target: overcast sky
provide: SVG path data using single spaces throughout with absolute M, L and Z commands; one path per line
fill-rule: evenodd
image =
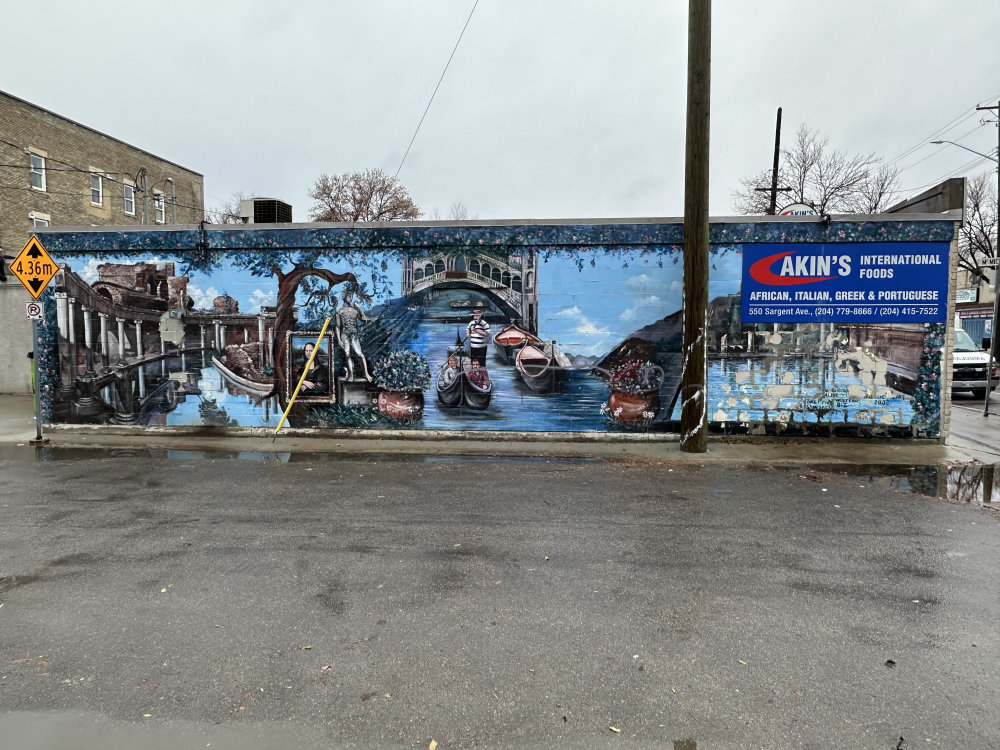
M 475 0 L 332 0 L 312 1 L 213 0 L 160 2 L 12 0 L 3 4 L 4 42 L 0 47 L 0 89 L 204 174 L 209 208 L 239 191 L 281 198 L 293 204 L 295 220 L 306 221 L 311 203 L 306 194 L 318 175 L 378 167 L 394 175 Z M 683 209 L 687 2 L 642 0 L 480 0 L 399 176 L 428 219 L 459 200 L 479 219 L 681 216 Z M 776 108 L 783 107 L 783 141 L 803 123 L 828 135 L 833 148 L 880 155 L 900 166 L 907 195 L 949 176 L 966 174 L 973 155 L 952 146 L 925 145 L 933 138 L 954 140 L 985 154 L 997 147 L 997 129 L 972 110 L 1000 99 L 1000 3 L 980 0 L 843 0 L 836 2 L 716 0 L 713 5 L 711 213 L 732 214 L 732 193 L 740 177 L 771 166 Z M 974 174 L 992 168 L 992 162 L 973 167 Z

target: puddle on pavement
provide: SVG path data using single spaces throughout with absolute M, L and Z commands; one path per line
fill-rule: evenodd
M 597 463 L 601 459 L 586 457 L 464 455 L 430 455 L 389 452 L 381 453 L 344 453 L 328 452 L 177 450 L 136 447 L 114 448 L 85 447 L 27 446 L 0 446 L 0 461 L 44 462 L 124 458 L 151 458 L 183 461 L 200 460 L 238 460 L 267 463 L 296 463 L 303 462 L 318 463 L 348 461 L 366 463 L 382 463 L 388 461 L 422 463 L 449 463 L 538 464 L 554 463 L 567 464 Z
M 785 465 L 781 468 L 813 475 L 821 473 L 841 475 L 876 486 L 894 490 L 902 493 L 923 495 L 957 504 L 969 504 L 980 507 L 1000 504 L 999 470 L 997 466 L 980 464 L 928 465 L 854 464 L 850 465 L 834 464 L 811 464 L 807 469 Z

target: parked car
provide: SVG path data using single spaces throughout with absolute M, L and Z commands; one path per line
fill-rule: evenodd
M 963 328 L 956 328 L 953 360 L 952 381 L 951 385 L 952 391 L 971 391 L 975 398 L 985 398 L 987 385 L 987 369 L 991 361 L 990 355 L 974 342 L 970 335 Z M 992 374 L 991 391 L 996 389 L 998 385 L 998 370 L 996 360 L 992 359 Z

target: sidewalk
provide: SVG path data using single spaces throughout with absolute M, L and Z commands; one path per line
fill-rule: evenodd
M 637 435 L 603 437 L 521 433 L 514 435 L 495 433 L 472 437 L 458 433 L 422 433 L 419 438 L 412 430 L 386 433 L 283 429 L 276 440 L 257 431 L 250 435 L 233 430 L 207 432 L 199 428 L 94 427 L 81 425 L 62 425 L 43 428 L 43 435 L 56 447 L 123 448 L 141 443 L 144 447 L 177 450 L 247 452 L 322 452 L 348 455 L 382 453 L 458 456 L 495 455 L 605 458 L 693 463 L 858 464 L 905 464 L 936 465 L 976 461 L 986 464 L 1000 464 L 1000 394 L 993 392 L 989 418 L 983 418 L 983 402 L 960 396 L 953 401 L 952 427 L 947 446 L 931 441 L 833 439 L 745 438 L 709 438 L 708 453 L 684 453 L 675 439 Z M 0 447 L 26 447 L 36 434 L 31 396 L 0 395 Z

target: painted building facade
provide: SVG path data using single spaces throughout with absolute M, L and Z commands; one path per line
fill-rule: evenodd
M 624 222 L 487 222 L 179 228 L 134 231 L 40 229 L 39 238 L 62 268 L 45 294 L 46 318 L 39 347 L 46 421 L 68 423 L 274 429 L 286 410 L 288 426 L 323 429 L 381 429 L 676 434 L 680 425 L 679 389 L 683 364 L 683 224 L 679 219 Z M 861 217 L 713 221 L 711 228 L 709 299 L 703 332 L 708 346 L 707 415 L 712 431 L 742 434 L 940 438 L 947 429 L 948 327 L 953 314 L 955 216 Z
M 27 354 L 31 349 L 31 327 L 24 315 L 24 303 L 31 299 L 17 279 L 6 268 L 6 263 L 18 255 L 35 229 L 51 226 L 117 226 L 181 224 L 199 223 L 204 217 L 203 175 L 14 96 L 0 91 L 0 254 L 6 258 L 0 265 L 0 349 L 11 356 L 0 358 L 0 393 L 31 393 Z

